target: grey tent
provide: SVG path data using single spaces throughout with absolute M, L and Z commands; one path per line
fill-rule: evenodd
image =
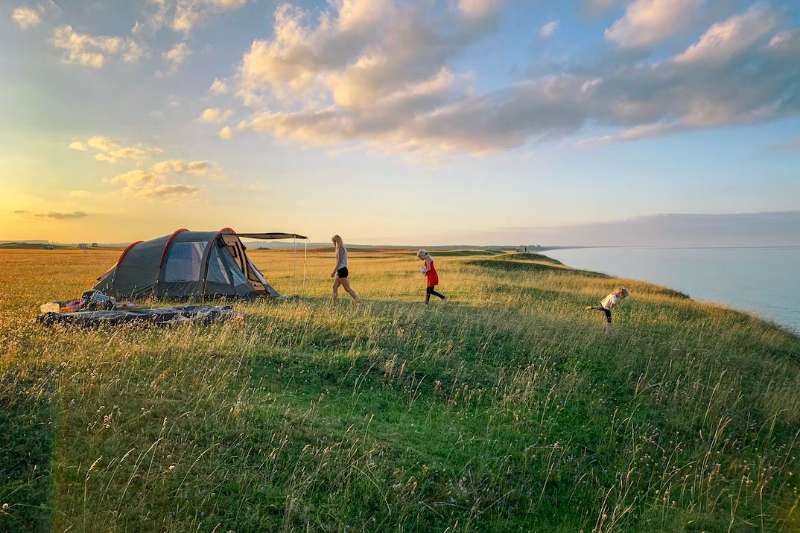
M 198 232 L 180 229 L 169 235 L 146 241 L 137 241 L 128 246 L 122 253 L 114 266 L 100 278 L 94 288 L 118 299 L 131 299 L 152 297 L 166 299 L 231 297 L 240 298 L 253 298 L 260 295 L 274 297 L 279 295 L 249 258 L 240 237 L 266 239 L 307 238 L 301 235 L 284 233 L 254 233 L 240 234 L 229 228 L 218 231 Z

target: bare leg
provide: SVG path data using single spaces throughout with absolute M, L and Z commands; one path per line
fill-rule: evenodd
M 334 280 L 332 288 L 332 300 L 335 305 L 338 301 L 338 289 L 341 284 L 341 280 L 337 277 L 335 277 Z
M 339 283 L 343 286 L 345 290 L 351 297 L 355 302 L 360 302 L 360 297 L 356 292 L 350 285 L 349 279 L 345 278 L 343 279 L 339 279 Z

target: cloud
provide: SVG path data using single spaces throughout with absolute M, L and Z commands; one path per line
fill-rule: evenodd
M 187 35 L 199 24 L 211 15 L 222 12 L 242 8 L 249 0 L 176 0 L 174 8 L 174 16 L 170 27 L 175 31 Z
M 163 198 L 179 196 L 191 196 L 202 190 L 199 187 L 182 184 L 162 184 L 142 192 L 142 196 L 149 198 Z
M 238 72 L 239 86 L 238 93 L 246 103 L 257 105 L 267 97 L 283 99 L 326 100 L 332 98 L 336 104 L 346 107 L 368 106 L 368 102 L 393 97 L 437 76 L 448 62 L 495 27 L 499 1 L 465 0 L 443 10 L 426 9 L 427 4 L 404 3 L 400 5 L 391 0 L 348 0 L 331 5 L 335 8 L 319 15 L 316 25 L 308 24 L 309 14 L 285 3 L 276 10 L 272 40 L 255 40 L 244 56 Z
M 148 52 L 144 45 L 129 39 L 126 42 L 126 46 L 122 54 L 123 61 L 127 63 L 137 63 L 148 54 Z
M 19 6 L 12 11 L 11 20 L 22 30 L 34 27 L 41 23 L 42 19 L 42 11 L 41 7 L 37 8 L 33 8 L 28 6 Z
M 498 9 L 500 4 L 500 0 L 458 0 L 458 9 L 464 16 L 477 19 L 493 15 Z
M 136 169 L 110 178 L 109 182 L 116 185 L 122 185 L 124 193 L 144 198 L 163 198 L 173 196 L 183 196 L 195 194 L 201 190 L 201 188 L 193 185 L 179 184 L 174 184 L 166 182 L 166 177 L 152 170 L 146 170 Z
M 761 5 L 757 5 L 752 7 L 743 14 L 733 16 L 724 21 L 714 24 L 701 36 L 699 40 L 674 59 L 678 62 L 683 63 L 719 63 L 731 60 L 769 35 L 777 25 L 777 16 L 769 9 Z M 776 36 L 775 39 L 782 40 L 783 37 Z
M 232 115 L 233 111 L 228 109 L 212 108 L 206 108 L 201 114 L 199 118 L 200 121 L 210 123 L 216 123 L 224 121 L 228 119 Z
M 34 215 L 37 217 L 44 218 L 48 218 L 58 220 L 75 220 L 84 218 L 89 216 L 89 214 L 85 212 L 81 211 L 65 212 L 56 212 L 52 211 L 47 213 L 41 213 Z
M 154 164 L 148 169 L 136 169 L 113 176 L 105 181 L 114 185 L 122 186 L 122 192 L 141 198 L 164 198 L 193 195 L 203 190 L 201 186 L 178 183 L 171 183 L 172 176 L 189 175 L 216 178 L 223 177 L 218 168 L 207 161 L 199 161 L 165 160 Z
M 96 160 L 112 163 L 115 163 L 121 160 L 129 160 L 140 161 L 151 157 L 156 154 L 162 152 L 159 148 L 142 144 L 128 145 L 123 145 L 118 141 L 108 137 L 98 135 L 91 137 L 84 141 L 76 140 L 70 143 L 68 147 L 73 150 L 85 152 L 94 152 L 94 156 Z
M 162 54 L 162 57 L 169 63 L 171 71 L 175 71 L 188 57 L 192 53 L 186 42 L 179 42 L 167 51 Z
M 221 139 L 226 140 L 231 140 L 233 137 L 233 131 L 231 127 L 227 126 L 226 126 L 219 130 L 218 135 Z
M 15 210 L 14 209 L 13 214 L 20 215 L 28 214 L 31 213 L 27 210 Z
M 55 29 L 52 35 L 52 45 L 64 51 L 65 55 L 63 60 L 67 63 L 76 64 L 96 69 L 103 68 L 107 57 L 121 55 L 126 62 L 136 62 L 144 55 L 143 47 L 131 39 L 114 36 L 97 36 L 86 33 L 76 32 L 69 24 Z
M 541 39 L 549 39 L 554 36 L 557 30 L 559 25 L 559 21 L 555 20 L 546 23 L 541 26 L 539 30 L 538 34 Z
M 605 38 L 624 48 L 632 48 L 652 45 L 684 30 L 698 12 L 704 0 L 634 0 L 626 9 L 624 16 L 618 20 L 609 28 L 605 32 Z
M 226 83 L 222 80 L 215 78 L 211 85 L 209 89 L 209 93 L 216 96 L 222 95 L 228 93 L 228 88 Z
M 285 6 L 276 10 L 273 40 L 255 40 L 241 62 L 237 79 L 238 95 L 253 110 L 237 127 L 304 144 L 364 142 L 382 149 L 425 152 L 462 151 L 484 153 L 576 136 L 589 124 L 610 130 L 605 136 L 587 139 L 583 143 L 630 141 L 688 130 L 759 123 L 800 114 L 800 62 L 795 61 L 800 47 L 800 29 L 778 29 L 769 8 L 756 7 L 710 26 L 687 50 L 671 58 L 643 60 L 641 55 L 601 56 L 596 63 L 535 76 L 479 95 L 471 88 L 470 75 L 454 72 L 451 64 L 462 50 L 493 29 L 495 14 L 490 10 L 482 19 L 468 18 L 460 5 L 431 13 L 420 7 L 386 1 L 371 3 L 356 17 L 342 7 L 322 13 L 312 25 L 304 12 Z M 482 12 L 472 5 L 466 9 L 472 14 Z M 351 1 L 350 9 L 361 5 L 358 0 Z M 637 42 L 652 41 L 652 35 Z
M 196 161 L 186 162 L 179 160 L 165 160 L 153 165 L 152 172 L 158 175 L 163 175 L 171 173 L 182 174 L 204 175 L 208 173 L 211 165 L 206 161 Z

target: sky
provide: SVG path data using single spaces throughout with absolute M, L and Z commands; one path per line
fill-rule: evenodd
M 161 236 L 181 227 L 203 230 L 231 227 L 241 231 L 291 231 L 321 242 L 338 232 L 349 242 L 372 244 L 517 244 L 542 237 L 541 228 L 582 225 L 672 213 L 708 215 L 800 211 L 800 4 L 792 0 L 581 0 L 558 2 L 531 0 L 343 0 L 282 2 L 265 0 L 13 0 L 0 3 L 0 239 L 44 239 L 63 242 L 124 242 Z

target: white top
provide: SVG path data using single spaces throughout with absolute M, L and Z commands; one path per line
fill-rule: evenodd
M 604 298 L 601 302 L 601 306 L 608 310 L 612 309 L 622 301 L 620 297 L 614 293 L 611 293 Z
M 336 251 L 336 258 L 337 262 L 336 265 L 336 271 L 342 268 L 346 268 L 348 265 L 348 257 L 346 248 L 343 246 L 339 246 Z

